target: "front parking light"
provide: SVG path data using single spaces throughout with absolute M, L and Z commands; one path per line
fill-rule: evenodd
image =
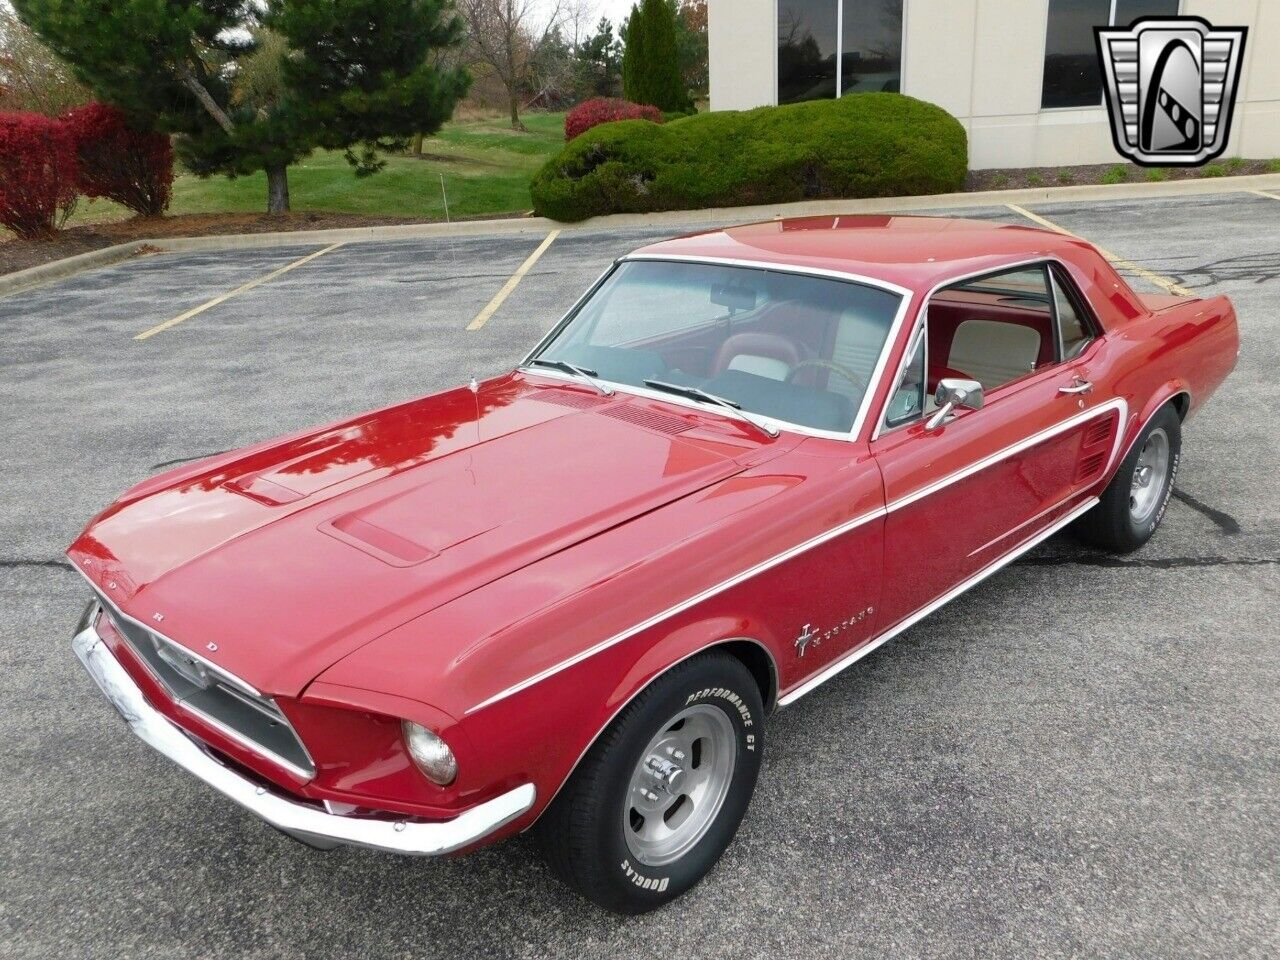
M 405 720 L 402 724 L 403 735 L 410 754 L 419 770 L 430 780 L 437 785 L 446 786 L 454 781 L 457 775 L 457 762 L 450 747 L 437 735 L 430 730 L 414 722 Z

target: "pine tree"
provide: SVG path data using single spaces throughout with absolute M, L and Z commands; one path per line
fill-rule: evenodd
M 268 0 L 264 5 L 236 0 L 113 0 L 108 11 L 101 0 L 14 0 L 19 14 L 99 97 L 122 108 L 132 125 L 180 135 L 177 148 L 186 165 L 195 173 L 236 175 L 265 170 L 268 180 L 268 211 L 281 213 L 289 208 L 286 168 L 318 147 L 344 149 L 359 175 L 379 170 L 376 150 L 403 146 L 414 133 L 438 130 L 466 89 L 469 79 L 462 69 L 438 66 L 433 53 L 459 44 L 462 32 L 449 0 Z M 252 73 L 253 83 L 239 82 Z
M 624 87 L 627 99 L 639 103 L 653 105 L 664 111 L 682 111 L 690 109 L 691 103 L 681 75 L 674 17 L 670 4 L 665 0 L 643 0 L 638 10 L 634 7 L 629 21 L 624 56 Z M 633 35 L 638 42 L 636 50 L 632 51 Z
M 633 5 L 629 16 L 623 27 L 622 33 L 624 46 L 622 59 L 623 93 L 625 99 L 635 103 L 649 103 L 647 85 L 648 76 L 642 65 L 645 58 L 644 20 L 638 7 Z

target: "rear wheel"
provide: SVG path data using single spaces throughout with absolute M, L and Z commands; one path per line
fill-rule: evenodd
M 715 652 L 694 657 L 660 677 L 625 708 L 593 746 L 538 825 L 537 835 L 551 866 L 562 879 L 588 899 L 619 913 L 636 914 L 660 907 L 693 887 L 715 864 L 735 834 L 752 795 L 761 760 L 763 707 L 758 687 L 749 671 L 730 654 Z
M 1076 532 L 1086 543 L 1115 553 L 1127 553 L 1139 548 L 1149 540 L 1162 519 L 1174 486 L 1180 455 L 1180 417 L 1171 405 L 1167 405 L 1156 413 L 1133 446 L 1095 507 L 1077 522 Z

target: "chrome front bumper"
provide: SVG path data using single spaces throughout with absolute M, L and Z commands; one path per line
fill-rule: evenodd
M 211 787 L 284 832 L 315 846 L 352 845 L 405 854 L 443 855 L 473 844 L 532 808 L 536 794 L 533 784 L 525 784 L 471 809 L 449 821 L 429 822 L 351 817 L 331 814 L 279 795 L 222 764 L 181 729 L 147 703 L 140 690 L 91 625 L 73 638 L 73 648 L 95 682 L 137 736 Z

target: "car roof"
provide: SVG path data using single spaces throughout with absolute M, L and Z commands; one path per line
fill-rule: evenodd
M 1093 251 L 1086 241 L 1042 228 L 971 219 L 888 215 L 837 215 L 765 221 L 692 234 L 648 245 L 634 252 L 632 256 L 696 257 L 811 268 L 854 274 L 885 281 L 922 294 L 948 280 L 1043 256 L 1077 261 L 1084 250 Z

